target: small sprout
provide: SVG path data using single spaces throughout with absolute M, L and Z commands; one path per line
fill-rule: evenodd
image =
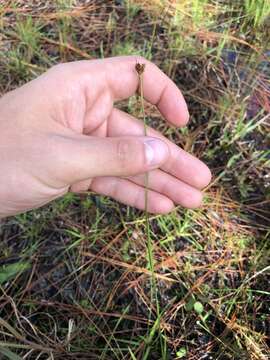
M 182 347 L 176 352 L 177 359 L 178 358 L 183 358 L 187 355 L 187 351 L 186 348 Z
M 196 313 L 200 315 L 204 310 L 203 304 L 200 302 L 198 301 L 194 303 L 193 307 Z

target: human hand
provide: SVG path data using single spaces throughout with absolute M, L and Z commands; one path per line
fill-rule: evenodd
M 176 204 L 191 208 L 199 206 L 202 198 L 201 189 L 209 183 L 211 175 L 206 165 L 174 144 L 152 129 L 148 129 L 147 138 L 143 136 L 143 123 L 130 115 L 115 108 L 113 102 L 127 98 L 134 94 L 138 87 L 138 76 L 135 70 L 136 61 L 146 64 L 144 75 L 144 95 L 146 100 L 156 105 L 166 120 L 179 127 L 186 124 L 189 116 L 186 104 L 180 91 L 172 81 L 152 63 L 142 58 L 131 56 L 88 61 L 81 61 L 57 65 L 36 79 L 13 91 L 6 94 L 0 101 L 0 217 L 12 215 L 41 206 L 63 195 L 70 190 L 76 192 L 92 190 L 98 193 L 110 196 L 117 200 L 140 209 L 144 209 L 144 173 L 149 171 L 148 210 L 154 213 L 166 213 L 172 210 Z

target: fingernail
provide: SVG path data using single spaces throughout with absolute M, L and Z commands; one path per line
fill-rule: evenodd
M 168 147 L 163 141 L 156 139 L 149 139 L 144 142 L 145 146 L 145 156 L 147 164 L 147 165 L 151 166 L 155 166 L 163 163 L 166 158 L 167 158 L 168 154 Z

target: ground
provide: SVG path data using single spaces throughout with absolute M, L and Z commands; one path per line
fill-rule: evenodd
M 213 172 L 213 181 L 206 190 L 203 206 L 195 211 L 178 208 L 167 216 L 149 216 L 150 228 L 147 232 L 147 216 L 143 213 L 91 193 L 79 195 L 69 194 L 41 209 L 4 220 L 0 223 L 0 353 L 3 359 L 195 359 L 268 359 L 270 342 L 269 227 L 270 147 L 269 137 L 270 83 L 270 4 L 268 0 L 220 1 L 216 0 L 168 1 L 107 1 L 37 0 L 25 1 L 0 1 L 0 90 L 2 94 L 28 81 L 59 62 L 129 54 L 143 55 L 161 67 L 181 88 L 189 106 L 191 117 L 189 125 L 181 130 L 168 126 L 153 107 L 146 104 L 147 122 L 188 151 L 205 161 Z M 137 116 L 140 114 L 139 101 L 136 97 L 116 105 Z

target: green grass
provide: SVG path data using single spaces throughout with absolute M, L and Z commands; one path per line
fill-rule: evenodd
M 204 205 L 196 210 L 176 209 L 167 216 L 149 216 L 149 231 L 144 213 L 94 194 L 82 195 L 69 194 L 41 209 L 4 220 L 0 224 L 0 353 L 6 359 L 38 358 L 55 359 L 197 359 L 252 359 L 267 359 L 269 352 L 269 238 L 270 168 L 269 151 L 270 65 L 265 54 L 269 49 L 269 2 L 249 0 L 230 1 L 198 0 L 178 2 L 176 7 L 166 1 L 123 1 L 121 5 L 109 2 L 93 1 L 87 6 L 75 1 L 40 2 L 23 4 L 13 0 L 0 5 L 0 92 L 4 93 L 34 78 L 54 64 L 59 62 L 110 56 L 136 54 L 148 57 L 169 74 L 181 89 L 188 102 L 191 115 L 190 125 L 180 130 L 164 124 L 155 108 L 145 105 L 147 122 L 180 146 L 206 161 L 214 174 L 213 183 L 206 189 Z M 118 106 L 140 118 L 140 102 L 134 97 Z
M 270 14 L 270 5 L 269 1 L 265 0 L 246 0 L 245 3 L 245 9 L 247 18 L 250 19 L 254 26 L 262 26 Z

